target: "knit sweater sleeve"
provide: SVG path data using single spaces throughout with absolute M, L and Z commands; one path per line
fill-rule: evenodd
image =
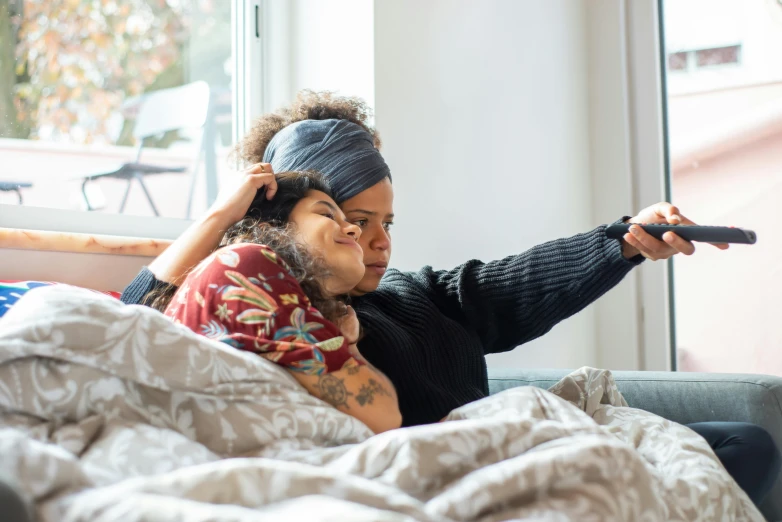
M 486 263 L 474 259 L 450 271 L 434 271 L 429 266 L 412 275 L 430 296 L 441 312 L 477 332 L 481 339 L 485 354 L 507 351 L 543 335 L 558 323 L 582 310 L 620 282 L 630 270 L 644 260 L 640 255 L 629 260 L 623 257 L 620 241 L 605 237 L 605 226 L 601 226 L 590 232 L 549 242 L 532 248 L 521 254 Z
M 171 284 L 156 279 L 154 275 L 147 267 L 143 267 L 134 279 L 123 291 L 120 300 L 126 304 L 142 304 L 143 299 L 147 294 L 153 290 Z

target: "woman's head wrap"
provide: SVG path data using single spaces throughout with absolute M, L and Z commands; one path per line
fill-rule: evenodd
M 303 170 L 315 170 L 325 175 L 332 189 L 337 203 L 341 203 L 378 183 L 387 177 L 391 179 L 390 170 L 380 153 L 375 147 L 373 136 L 362 127 L 347 120 L 329 119 L 325 120 L 304 120 L 289 125 L 278 132 L 268 144 L 262 162 L 271 164 L 275 172 Z

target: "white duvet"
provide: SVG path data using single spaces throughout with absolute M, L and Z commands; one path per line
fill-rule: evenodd
M 363 424 L 307 394 L 286 372 L 261 358 L 196 335 L 149 308 L 125 305 L 111 298 L 63 285 L 30 290 L 0 321 L 0 474 L 13 478 L 42 521 L 166 521 L 335 520 L 497 521 L 502 520 L 685 521 L 764 520 L 746 495 L 728 475 L 704 440 L 689 429 L 645 412 L 628 408 L 608 371 L 585 368 L 575 372 L 548 391 L 529 387 L 511 389 L 452 411 L 446 422 L 373 435 Z

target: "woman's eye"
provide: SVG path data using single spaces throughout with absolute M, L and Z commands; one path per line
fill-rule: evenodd
M 361 228 L 365 228 L 367 226 L 368 222 L 366 219 L 360 219 L 362 220 L 358 220 L 353 223 Z
M 385 222 L 383 226 L 386 231 L 389 231 L 390 229 L 394 224 L 393 222 Z

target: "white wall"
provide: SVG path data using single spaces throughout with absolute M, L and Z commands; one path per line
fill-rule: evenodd
M 301 89 L 338 91 L 341 95 L 358 96 L 374 106 L 374 49 L 373 2 L 366 0 L 266 0 L 265 13 L 267 18 L 264 28 L 266 39 L 264 58 L 265 111 L 270 111 L 288 104 Z
M 375 2 L 375 52 L 376 122 L 384 142 L 384 154 L 394 174 L 396 222 L 392 265 L 409 270 L 427 264 L 446 269 L 472 258 L 490 260 L 522 251 L 544 241 L 588 230 L 593 225 L 590 162 L 587 32 L 586 2 L 569 0 L 494 0 L 488 3 L 465 0 L 380 0 Z M 595 310 L 589 309 L 556 327 L 550 334 L 511 353 L 488 358 L 490 365 L 525 367 L 570 367 L 597 363 Z

